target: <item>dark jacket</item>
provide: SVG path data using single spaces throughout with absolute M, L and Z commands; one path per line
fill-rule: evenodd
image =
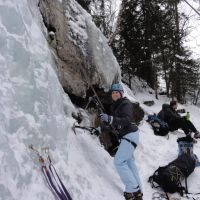
M 114 129 L 119 132 L 120 137 L 122 137 L 127 134 L 131 132 L 134 132 L 138 130 L 138 128 L 134 122 L 133 112 L 133 108 L 131 102 L 126 98 L 120 98 L 122 99 L 118 99 L 115 103 L 114 101 L 111 107 L 111 114 L 113 117 L 113 121 L 111 125 L 113 129 Z
M 158 117 L 167 123 L 170 124 L 170 122 L 174 121 L 174 120 L 182 118 L 176 111 L 177 110 L 174 110 L 171 106 L 167 104 L 163 104 L 162 109 L 158 114 Z

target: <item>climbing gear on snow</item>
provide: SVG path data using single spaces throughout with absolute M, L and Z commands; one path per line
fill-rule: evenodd
M 197 156 L 193 153 L 193 145 L 194 141 L 192 140 L 194 139 L 189 136 L 184 137 L 180 138 L 177 139 L 179 151 L 178 158 L 171 162 L 167 165 L 163 167 L 159 167 L 154 173 L 153 175 L 149 177 L 149 181 L 151 184 L 152 188 L 162 188 L 163 190 L 166 194 L 166 199 L 169 199 L 167 193 L 167 192 L 172 193 L 178 192 L 181 196 L 186 197 L 188 198 L 189 194 L 195 200 L 194 195 L 199 195 L 199 193 L 190 193 L 188 192 L 187 181 L 187 177 L 193 172 L 195 167 L 198 166 L 198 160 Z M 184 178 L 185 182 L 185 187 L 182 186 L 181 182 Z
M 52 160 L 49 153 L 49 148 L 42 148 L 41 150 L 45 152 L 46 156 L 45 159 L 38 150 L 34 148 L 32 144 L 30 146 L 29 144 L 29 149 L 33 151 L 38 157 L 39 162 L 41 165 L 41 170 L 45 180 L 49 188 L 56 198 L 56 199 L 61 200 L 72 200 L 71 196 L 70 195 L 60 178 L 55 168 L 52 163 Z
M 159 167 L 154 173 L 151 177 L 150 175 L 148 182 L 150 182 L 153 189 L 154 188 L 162 188 L 164 192 L 174 193 L 177 192 L 182 196 L 185 194 L 187 195 L 188 191 L 187 184 L 187 178 L 193 171 L 195 167 L 195 160 L 186 154 L 181 154 L 178 158 L 167 165 L 163 167 Z M 185 179 L 185 186 L 184 188 L 181 184 L 181 180 L 182 180 Z

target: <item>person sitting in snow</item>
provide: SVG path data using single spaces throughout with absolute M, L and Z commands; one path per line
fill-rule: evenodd
M 133 122 L 133 110 L 131 102 L 125 97 L 123 97 L 124 90 L 121 84 L 117 83 L 112 85 L 111 88 L 112 96 L 111 115 L 104 113 L 100 114 L 100 120 L 104 123 L 110 124 L 110 127 L 116 131 L 121 139 L 121 141 L 117 151 L 114 158 L 114 164 L 121 179 L 125 186 L 124 196 L 126 200 L 142 200 L 141 184 L 137 168 L 135 164 L 133 153 L 139 141 L 139 133 L 138 128 Z
M 182 116 L 177 113 L 177 109 L 178 105 L 177 106 L 177 101 L 172 101 L 171 100 L 170 105 L 166 104 L 163 104 L 162 109 L 158 114 L 158 117 L 164 121 L 168 124 L 170 132 L 171 131 L 176 131 L 174 130 L 182 129 L 186 135 L 191 135 L 192 131 L 194 134 L 194 138 L 200 138 L 200 134 L 195 127 L 193 123 L 189 120 L 187 116 Z

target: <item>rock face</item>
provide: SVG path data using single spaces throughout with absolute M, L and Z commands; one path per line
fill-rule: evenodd
M 48 31 L 48 39 L 50 45 L 53 50 L 59 79 L 66 92 L 73 95 L 81 97 L 85 97 L 88 89 L 92 85 L 108 90 L 113 81 L 120 81 L 120 70 L 117 62 L 110 48 L 107 44 L 106 38 L 103 35 L 94 24 L 89 14 L 85 11 L 73 0 L 62 1 L 62 2 L 54 0 L 40 0 L 38 5 L 43 18 L 44 23 Z
M 94 88 L 106 109 L 111 102 L 110 96 L 108 92 L 110 85 L 114 82 L 120 81 L 121 78 L 119 66 L 108 44 L 106 39 L 92 21 L 91 16 L 74 0 L 62 0 L 62 4 L 59 0 L 40 0 L 38 5 L 43 18 L 43 20 L 48 32 L 48 40 L 54 56 L 57 67 L 57 73 L 60 81 L 64 89 L 69 95 L 74 104 L 84 108 L 88 101 L 88 97 L 94 95 L 93 88 Z M 144 114 L 139 105 L 133 103 L 135 112 L 135 117 L 137 124 L 143 118 Z
M 49 37 L 48 39 L 50 45 L 54 51 L 55 63 L 56 61 L 58 76 L 60 81 L 62 85 L 69 93 L 73 93 L 75 95 L 80 96 L 84 95 L 87 87 L 87 85 L 81 73 L 80 74 L 80 69 L 84 67 L 82 59 L 83 56 L 78 48 L 70 41 L 68 37 L 69 31 L 67 24 L 67 18 L 65 17 L 63 5 L 59 1 L 51 0 L 43 0 L 39 2 L 39 6 L 43 19 L 45 25 L 48 31 L 55 34 L 54 38 Z

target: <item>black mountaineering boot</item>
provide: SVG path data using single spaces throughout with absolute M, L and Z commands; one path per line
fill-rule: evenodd
M 143 195 L 139 189 L 137 192 L 130 193 L 124 192 L 124 196 L 126 200 L 143 200 L 142 195 L 143 197 Z

